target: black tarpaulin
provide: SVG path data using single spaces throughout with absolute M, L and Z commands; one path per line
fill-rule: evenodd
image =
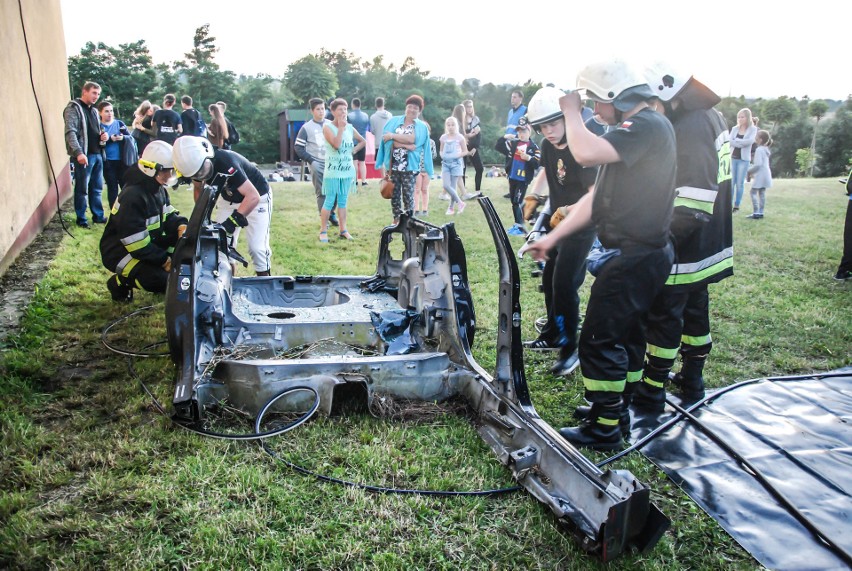
M 762 379 L 727 392 L 692 413 L 751 463 L 803 514 L 847 554 L 852 553 L 852 423 L 852 367 L 835 373 L 810 377 Z M 645 446 L 642 451 L 763 565 L 772 569 L 795 571 L 845 569 L 850 567 L 783 507 L 750 473 L 690 422 L 683 420 Z M 668 406 L 665 414 L 655 418 L 634 418 L 632 438 L 637 440 L 674 414 Z

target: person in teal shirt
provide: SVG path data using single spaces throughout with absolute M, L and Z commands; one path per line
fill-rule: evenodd
M 356 173 L 353 156 L 365 146 L 366 141 L 350 124 L 347 117 L 348 107 L 346 100 L 338 98 L 330 103 L 333 120 L 323 126 L 323 133 L 326 143 L 326 158 L 322 189 L 325 199 L 321 212 L 321 231 L 318 239 L 324 243 L 328 242 L 327 229 L 330 214 L 336 200 L 338 211 L 340 238 L 350 240 L 354 239 L 347 229 L 347 196 L 355 187 Z

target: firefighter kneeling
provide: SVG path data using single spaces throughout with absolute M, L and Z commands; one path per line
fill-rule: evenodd
M 113 207 L 100 243 L 102 261 L 105 267 L 115 273 L 107 280 L 107 286 L 114 301 L 131 301 L 134 287 L 157 293 L 165 293 L 174 245 L 186 230 L 187 220 L 171 205 L 166 187 L 175 176 L 171 145 L 161 141 L 154 141 L 146 147 L 136 166 L 128 170 L 125 177 L 125 185 Z

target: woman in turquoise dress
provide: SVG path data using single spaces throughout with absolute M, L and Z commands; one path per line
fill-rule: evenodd
M 365 139 L 347 122 L 348 106 L 344 99 L 339 98 L 332 101 L 330 105 L 333 120 L 323 125 L 323 132 L 326 142 L 326 157 L 322 191 L 325 198 L 321 212 L 321 231 L 319 237 L 320 242 L 328 243 L 327 231 L 329 217 L 336 200 L 339 222 L 339 238 L 350 240 L 354 239 L 347 229 L 347 200 L 349 193 L 355 190 L 356 171 L 352 157 L 366 144 Z

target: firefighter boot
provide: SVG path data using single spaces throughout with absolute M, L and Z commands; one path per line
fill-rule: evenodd
M 706 361 L 707 355 L 699 355 L 701 356 L 684 357 L 680 372 L 672 377 L 672 383 L 680 397 L 685 401 L 696 402 L 704 398 L 705 394 L 703 374 L 703 368 Z
M 575 447 L 586 447 L 598 450 L 612 450 L 623 447 L 622 433 L 619 425 L 623 407 L 620 397 L 617 401 L 606 403 L 593 403 L 587 417 L 576 427 L 567 427 L 559 429 L 559 434 Z
M 654 413 L 660 413 L 664 411 L 666 395 L 665 386 L 665 382 L 668 378 L 668 369 L 657 368 L 646 362 L 642 380 L 636 384 L 635 391 L 633 395 L 633 405 L 638 409 Z
M 626 438 L 630 436 L 631 422 L 629 407 L 632 400 L 634 383 L 627 383 L 625 391 L 622 395 L 622 401 L 623 405 L 619 417 L 619 428 L 622 434 Z M 582 405 L 577 407 L 573 413 L 574 418 L 581 421 L 585 421 L 590 415 L 593 406 Z
M 112 301 L 124 303 L 132 301 L 133 297 L 133 290 L 124 283 L 118 275 L 114 274 L 107 280 L 107 287 L 111 295 Z

